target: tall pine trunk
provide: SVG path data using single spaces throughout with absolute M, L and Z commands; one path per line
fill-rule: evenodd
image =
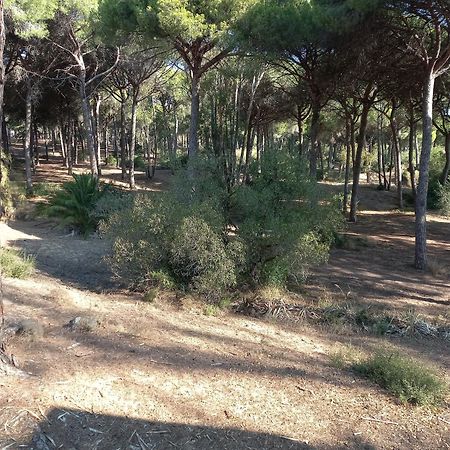
M 416 216 L 415 223 L 415 265 L 418 270 L 425 270 L 427 266 L 427 199 L 429 179 L 429 166 L 432 146 L 433 116 L 433 99 L 435 83 L 435 77 L 431 69 L 424 87 L 422 111 L 423 116 L 422 121 L 422 131 L 423 135 L 419 169 L 419 180 L 417 190 L 415 209 Z
M 79 78 L 79 91 L 82 108 L 85 136 L 86 134 L 87 147 L 90 163 L 91 173 L 94 177 L 98 178 L 98 171 L 96 153 L 93 130 L 92 125 L 92 113 L 91 115 L 89 100 L 87 96 L 86 87 L 86 73 L 85 69 L 82 69 Z
M 136 137 L 136 131 L 137 113 L 138 93 L 136 92 L 133 96 L 132 102 L 131 115 L 131 125 L 130 148 L 130 160 L 129 179 L 129 183 L 130 189 L 135 189 L 135 159 Z
M 26 193 L 31 196 L 33 192 L 32 175 L 32 159 L 31 152 L 32 130 L 32 123 L 31 125 L 32 117 L 32 86 L 31 81 L 28 76 L 26 83 L 27 88 L 26 99 L 26 106 L 25 129 L 25 143 L 24 148 L 26 183 Z
M 353 180 L 352 193 L 350 205 L 350 213 L 349 220 L 352 222 L 356 222 L 357 218 L 357 210 L 360 179 L 362 160 L 362 156 L 365 145 L 367 125 L 368 125 L 368 117 L 371 105 L 371 102 L 366 100 L 363 105 L 360 122 L 360 126 L 353 170 Z
M 189 140 L 188 153 L 189 159 L 195 158 L 198 152 L 199 143 L 198 136 L 199 119 L 200 109 L 200 94 L 199 89 L 200 79 L 198 75 L 194 73 L 191 80 L 191 112 L 189 134 Z

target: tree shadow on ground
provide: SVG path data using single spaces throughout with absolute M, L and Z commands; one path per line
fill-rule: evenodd
M 373 445 L 363 441 L 357 436 L 346 439 L 342 446 L 325 444 L 330 436 L 324 436 L 323 443 L 314 445 L 294 439 L 288 436 L 281 436 L 269 433 L 255 432 L 233 428 L 225 428 L 197 425 L 156 422 L 109 415 L 95 414 L 84 411 L 74 410 L 53 409 L 47 417 L 46 421 L 42 422 L 35 433 L 24 442 L 17 444 L 30 450 L 49 450 L 53 448 L 61 448 L 73 450 L 143 450 L 147 449 L 156 450 L 178 449 L 191 450 L 273 450 L 277 449 L 296 450 L 324 450 L 351 448 L 363 450 L 376 450 Z
M 27 254 L 33 256 L 38 270 L 77 288 L 95 291 L 105 291 L 117 288 L 118 284 L 113 281 L 112 274 L 107 265 L 104 258 L 108 251 L 108 243 L 94 236 L 84 239 L 54 225 L 45 220 L 31 221 L 21 221 L 17 220 L 8 224 L 14 237 L 9 240 L 10 244 L 22 250 Z

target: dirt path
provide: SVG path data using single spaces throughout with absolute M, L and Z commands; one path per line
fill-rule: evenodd
M 107 244 L 96 238 L 84 240 L 61 231 L 42 221 L 17 221 L 0 227 L 1 241 L 36 254 L 38 271 L 29 281 L 6 279 L 4 283 L 5 307 L 9 324 L 32 318 L 43 326 L 43 337 L 16 336 L 10 344 L 19 365 L 31 374 L 27 379 L 0 378 L 0 448 L 103 450 L 230 449 L 450 449 L 450 407 L 433 410 L 402 405 L 372 383 L 332 366 L 328 355 L 345 343 L 370 350 L 387 343 L 403 352 L 433 361 L 447 380 L 450 366 L 449 343 L 433 339 L 396 338 L 390 340 L 356 334 L 335 334 L 327 330 L 314 330 L 303 324 L 282 324 L 229 314 L 207 317 L 198 303 L 190 299 L 160 298 L 150 305 L 137 295 L 118 293 L 102 260 Z M 448 313 L 449 280 L 419 274 L 397 261 L 411 252 L 411 217 L 384 211 L 365 213 L 349 232 L 374 241 L 363 249 L 334 251 L 328 266 L 317 273 L 311 293 L 331 290 L 331 296 L 348 285 L 352 296 L 360 301 L 400 309 L 414 307 L 433 317 Z M 431 227 L 432 238 L 436 243 L 431 252 L 442 261 L 448 261 L 449 223 L 435 219 Z M 74 317 L 82 317 L 90 326 L 72 329 L 66 326 Z

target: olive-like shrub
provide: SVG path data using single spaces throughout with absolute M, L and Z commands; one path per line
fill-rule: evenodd
M 302 167 L 293 156 L 268 151 L 258 165 L 252 168 L 248 183 L 227 187 L 220 173 L 221 163 L 214 160 L 202 160 L 179 171 L 174 178 L 169 192 L 142 194 L 130 199 L 127 205 L 109 215 L 100 228 L 112 245 L 110 264 L 115 274 L 136 288 L 147 288 L 164 282 L 165 286 L 177 286 L 200 293 L 210 298 L 216 298 L 240 282 L 284 286 L 305 281 L 312 267 L 327 261 L 330 246 L 343 221 L 336 200 L 325 197 L 314 182 L 310 182 Z

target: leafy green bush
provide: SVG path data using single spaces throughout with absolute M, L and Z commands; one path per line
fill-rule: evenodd
M 0 272 L 5 276 L 13 278 L 24 279 L 30 276 L 34 269 L 35 265 L 34 258 L 26 255 L 22 252 L 12 249 L 0 247 Z
M 439 184 L 438 191 L 438 205 L 439 209 L 443 215 L 448 216 L 450 216 L 450 182 L 448 182 L 443 185 Z
M 138 195 L 127 209 L 113 214 L 101 227 L 103 234 L 113 242 L 113 249 L 109 262 L 115 274 L 131 283 L 135 287 L 144 287 L 150 285 L 156 285 L 166 288 L 172 288 L 174 284 L 187 287 L 208 296 L 218 295 L 222 290 L 236 283 L 236 259 L 235 255 L 236 245 L 227 245 L 221 233 L 222 225 L 220 216 L 205 204 L 178 205 L 168 193 L 159 195 Z
M 33 188 L 33 194 L 34 196 L 43 197 L 47 197 L 55 194 L 61 187 L 60 185 L 56 183 L 41 182 L 39 183 L 34 183 Z
M 242 186 L 238 188 L 233 199 L 232 218 L 237 226 L 239 235 L 247 245 L 249 270 L 255 282 L 280 286 L 290 282 L 302 283 L 308 275 L 310 268 L 326 261 L 331 244 L 334 240 L 336 232 L 343 226 L 343 219 L 338 207 L 336 199 L 327 199 L 315 183 L 310 181 L 304 171 L 303 167 L 297 159 L 290 156 L 269 151 L 263 156 L 260 168 L 254 168 L 251 177 L 251 184 Z
M 147 164 L 144 158 L 140 155 L 139 155 L 135 157 L 134 162 L 135 169 L 140 170 L 145 170 L 147 166 Z
M 117 158 L 113 155 L 109 154 L 106 160 L 106 165 L 109 167 L 117 167 L 118 162 Z
M 183 218 L 176 229 L 170 245 L 169 256 L 169 264 L 176 277 L 196 291 L 208 295 L 212 295 L 216 292 L 219 293 L 236 284 L 235 264 L 233 260 L 227 253 L 225 242 L 219 234 L 201 218 L 191 216 Z
M 97 202 L 103 196 L 103 190 L 99 185 L 98 180 L 89 174 L 73 174 L 74 181 L 64 183 L 61 190 L 56 193 L 50 200 L 47 210 L 48 215 L 55 217 L 61 218 L 63 224 L 72 226 L 79 230 L 85 236 L 96 229 L 98 221 L 93 212 Z
M 96 222 L 103 220 L 105 220 L 113 214 L 126 208 L 130 205 L 135 195 L 133 192 L 126 191 L 112 186 L 113 185 L 104 185 L 100 196 L 96 201 L 91 213 L 91 214 Z
M 382 350 L 367 358 L 353 364 L 353 369 L 359 373 L 369 378 L 384 388 L 404 402 L 420 405 L 438 405 L 443 401 L 446 393 L 446 387 L 445 383 L 441 381 L 433 369 L 425 366 L 420 362 L 391 351 Z
M 104 234 L 112 243 L 111 267 L 115 273 L 135 287 L 146 288 L 150 285 L 161 285 L 160 273 L 181 287 L 190 289 L 215 299 L 242 279 L 256 284 L 283 285 L 290 282 L 299 283 L 305 280 L 311 268 L 327 260 L 330 245 L 343 222 L 336 200 L 324 198 L 316 184 L 310 182 L 295 158 L 266 151 L 260 168 L 254 168 L 251 173 L 251 184 L 229 189 L 221 176 L 221 163 L 213 158 L 197 160 L 186 169 L 180 170 L 173 180 L 170 192 L 158 194 L 139 195 L 129 204 L 115 210 L 101 227 Z
M 429 188 L 428 187 L 427 202 L 428 208 L 431 210 L 438 210 L 440 207 L 440 195 L 441 185 L 439 179 L 439 175 L 436 173 L 430 173 Z

